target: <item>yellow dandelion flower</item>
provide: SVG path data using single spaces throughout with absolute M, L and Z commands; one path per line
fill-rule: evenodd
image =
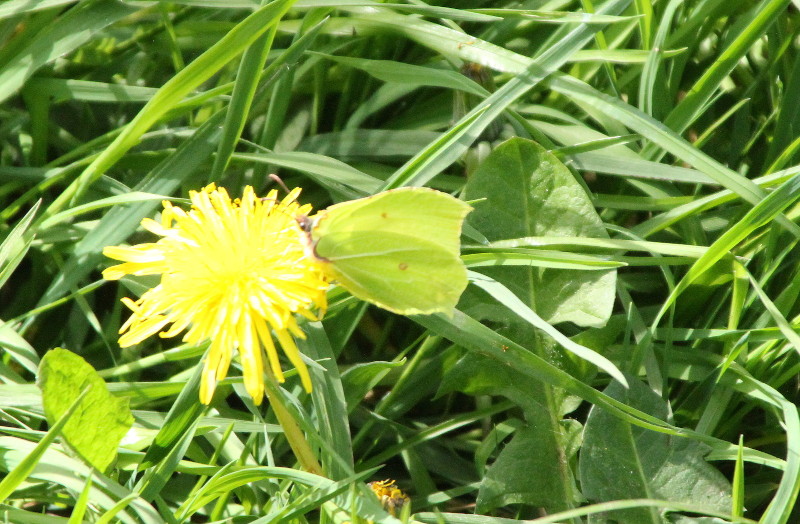
M 380 481 L 376 481 L 368 483 L 369 486 L 381 503 L 382 506 L 393 516 L 397 516 L 397 511 L 410 502 L 410 498 L 398 488 L 394 480 L 390 479 Z
M 173 337 L 186 330 L 183 341 L 196 344 L 211 340 L 200 389 L 200 399 L 205 405 L 211 401 L 217 382 L 226 376 L 235 349 L 243 367 L 244 386 L 258 405 L 264 396 L 264 349 L 271 372 L 280 382 L 284 380 L 273 336 L 296 369 L 306 390 L 311 391 L 311 379 L 294 340 L 305 337 L 297 322 L 297 315 L 316 321 L 315 311 L 324 311 L 328 284 L 318 261 L 306 253 L 304 232 L 299 227 L 295 217 L 309 214 L 311 206 L 296 203 L 300 189 L 293 190 L 281 201 L 274 190 L 262 199 L 257 197 L 252 187 L 246 186 L 241 199 L 232 200 L 224 189 L 212 184 L 198 192 L 190 192 L 192 208 L 186 211 L 165 201 L 161 222 L 144 218 L 141 226 L 162 238 L 155 242 L 130 246 L 111 246 L 104 249 L 105 256 L 125 262 L 108 268 L 102 274 L 107 280 L 116 280 L 126 275 L 161 275 L 161 282 L 136 300 L 122 299 L 133 313 L 120 330 L 119 346 L 126 347 L 138 343 L 156 333 L 163 337 Z

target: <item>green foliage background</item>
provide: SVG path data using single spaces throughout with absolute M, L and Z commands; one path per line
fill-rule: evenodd
M 413 501 L 401 520 L 450 523 L 565 522 L 796 522 L 800 474 L 800 420 L 797 413 L 800 207 L 799 3 L 788 0 L 416 1 L 238 0 L 7 0 L 0 4 L 0 434 L 0 515 L 10 522 L 395 522 L 363 483 L 393 477 Z M 181 199 L 212 181 L 236 194 L 248 183 L 264 194 L 273 172 L 317 208 L 405 185 L 426 185 L 474 201 L 461 248 L 472 282 L 453 316 L 400 317 L 366 305 L 333 288 L 325 321 L 307 324 L 302 350 L 311 361 L 315 391 L 307 396 L 294 376 L 278 392 L 323 463 L 324 476 L 301 471 L 271 406 L 253 407 L 234 368 L 207 410 L 197 402 L 198 364 L 206 348 L 155 338 L 123 352 L 115 341 L 126 312 L 118 298 L 142 293 L 153 279 L 100 280 L 103 246 L 148 241 L 138 222 L 157 213 L 164 198 Z M 36 380 L 43 355 L 57 346 L 79 354 L 97 370 L 114 396 L 130 405 L 134 421 L 107 470 L 98 473 L 60 439 L 82 408 L 72 397 L 47 416 Z

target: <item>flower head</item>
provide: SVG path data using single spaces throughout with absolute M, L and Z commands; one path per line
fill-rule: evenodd
M 310 206 L 297 204 L 298 188 L 280 201 L 274 190 L 264 199 L 256 197 L 253 187 L 247 186 L 241 199 L 232 200 L 224 189 L 212 184 L 198 192 L 190 192 L 192 207 L 188 212 L 165 201 L 160 223 L 144 218 L 141 226 L 162 238 L 154 243 L 105 247 L 104 255 L 125 262 L 108 268 L 102 273 L 105 279 L 116 280 L 126 275 L 161 275 L 161 283 L 145 292 L 138 300 L 122 299 L 133 313 L 120 330 L 120 346 L 125 347 L 135 344 L 158 332 L 160 337 L 173 337 L 186 330 L 183 340 L 195 344 L 210 340 L 211 344 L 204 367 L 200 391 L 200 401 L 209 404 L 218 381 L 226 376 L 235 349 L 238 353 L 243 369 L 245 387 L 256 403 L 260 403 L 264 394 L 263 374 L 264 370 L 263 353 L 265 349 L 269 367 L 279 382 L 284 380 L 273 336 L 296 368 L 306 391 L 312 390 L 310 377 L 293 337 L 305 338 L 295 314 L 316 321 L 315 311 L 324 311 L 328 284 L 318 261 L 306 254 L 304 233 L 297 224 L 295 216 L 308 214 Z
M 369 486 L 381 503 L 382 506 L 393 516 L 397 516 L 396 512 L 401 509 L 410 502 L 410 498 L 398 488 L 394 480 L 390 479 L 380 481 L 376 481 L 368 483 Z

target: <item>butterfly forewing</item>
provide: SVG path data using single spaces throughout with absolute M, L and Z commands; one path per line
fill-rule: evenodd
M 385 192 L 374 196 L 335 205 L 322 212 L 314 232 L 315 239 L 323 237 L 328 232 L 358 231 L 395 232 L 426 239 L 454 251 L 459 250 L 461 225 L 464 218 L 471 209 L 469 205 L 445 193 L 426 188 L 402 188 Z

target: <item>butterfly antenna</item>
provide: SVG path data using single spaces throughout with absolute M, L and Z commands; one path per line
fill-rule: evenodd
M 285 191 L 287 195 L 291 192 L 290 191 L 281 178 L 276 174 L 269 174 L 268 176 L 272 181 L 276 183 Z
M 307 215 L 301 214 L 293 217 L 301 229 L 305 232 L 306 236 L 310 235 L 310 232 L 313 227 L 313 222 Z M 290 193 L 290 190 L 279 176 L 275 174 L 269 174 L 268 176 L 271 180 L 277 184 L 285 191 L 287 195 Z M 310 237 L 309 240 L 310 243 Z

